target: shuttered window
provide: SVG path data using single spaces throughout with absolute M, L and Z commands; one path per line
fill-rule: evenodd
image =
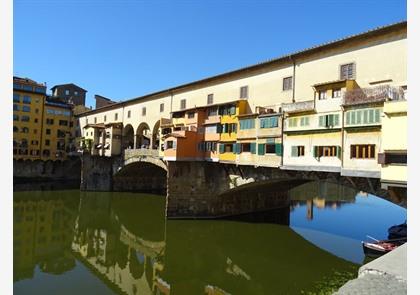
M 278 117 L 268 117 L 264 118 L 260 118 L 260 128 L 273 128 L 278 127 Z
M 243 86 L 241 87 L 240 88 L 240 98 L 248 98 L 248 86 Z
M 329 115 L 325 115 L 319 116 L 319 127 L 330 127 L 339 126 L 340 122 L 340 115 L 338 114 L 331 114 Z
M 292 82 L 293 84 L 293 80 L 292 76 L 289 77 L 287 77 L 283 78 L 283 91 L 290 90 L 293 88 Z
M 380 113 L 381 115 L 380 109 L 366 109 L 362 110 L 355 110 L 346 112 L 346 124 L 350 125 L 369 124 L 374 124 L 379 123 L 381 122 Z
M 292 146 L 291 149 L 291 156 L 294 157 L 299 157 L 304 156 L 305 152 L 304 146 Z
M 345 64 L 340 66 L 340 79 L 355 79 L 356 75 L 355 67 L 355 63 L 348 63 L 350 64 Z
M 225 148 L 224 144 L 219 144 L 219 153 L 224 153 L 225 152 Z
M 185 109 L 186 107 L 186 99 L 182 99 L 180 102 L 180 109 Z
M 336 157 L 340 158 L 341 156 L 341 147 L 339 146 L 314 146 L 313 149 L 313 155 L 315 158 L 326 157 Z
M 208 105 L 213 104 L 213 94 L 208 94 L 207 99 L 207 103 Z
M 264 155 L 265 153 L 265 144 L 258 144 L 258 155 Z
M 255 119 L 251 118 L 253 119 L 246 119 L 240 120 L 240 129 L 243 130 L 250 129 L 254 129 L 255 127 Z
M 307 117 L 301 117 L 300 120 L 300 126 L 309 126 L 309 117 L 305 116 Z
M 251 143 L 250 146 L 250 151 L 252 154 L 256 154 L 256 143 L 254 142 L 255 143 Z
M 352 145 L 350 146 L 351 152 L 350 158 L 363 159 L 374 159 L 375 157 L 375 145 L 373 144 L 369 144 L 365 145 Z
M 288 127 L 297 127 L 298 119 L 299 118 L 288 118 Z

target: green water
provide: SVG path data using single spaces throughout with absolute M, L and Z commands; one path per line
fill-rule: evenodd
M 360 262 L 353 255 L 341 254 L 339 244 L 333 249 L 324 250 L 319 241 L 311 242 L 310 235 L 306 236 L 299 221 L 300 212 L 296 205 L 269 213 L 275 217 L 252 222 L 248 220 L 165 220 L 165 196 L 128 193 L 82 193 L 76 190 L 43 192 L 15 192 L 14 197 L 14 294 L 243 294 L 319 294 L 326 290 L 332 290 L 356 274 Z M 353 194 L 353 201 L 345 200 L 349 207 L 357 200 Z M 328 220 L 333 224 L 336 214 Z M 316 211 L 316 217 L 326 211 Z

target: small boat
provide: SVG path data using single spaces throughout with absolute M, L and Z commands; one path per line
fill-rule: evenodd
M 362 242 L 364 254 L 367 256 L 374 257 L 378 257 L 387 253 L 395 249 L 403 244 L 407 242 L 407 238 L 392 239 L 384 240 L 377 240 L 370 237 L 368 237 L 376 241 L 374 242 Z
M 405 221 L 403 224 L 396 225 L 392 226 L 388 229 L 388 238 L 391 239 L 402 238 L 407 237 L 407 225 Z

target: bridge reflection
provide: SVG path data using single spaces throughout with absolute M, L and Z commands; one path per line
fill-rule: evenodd
M 293 293 L 296 288 L 296 277 L 305 277 L 299 284 L 300 289 L 310 289 L 314 282 L 322 280 L 326 273 L 331 273 L 335 270 L 349 270 L 353 265 L 328 253 L 313 245 L 289 228 L 290 211 L 296 203 L 304 201 L 300 194 L 309 193 L 308 186 L 294 192 L 290 192 L 292 203 L 272 211 L 243 215 L 227 220 L 203 220 L 198 222 L 189 220 L 166 220 L 164 212 L 165 201 L 163 197 L 145 195 L 141 196 L 125 193 L 81 193 L 77 201 L 74 195 L 63 195 L 57 192 L 53 197 L 45 198 L 46 191 L 36 200 L 15 196 L 15 231 L 14 235 L 15 257 L 14 281 L 33 277 L 35 265 L 39 265 L 41 271 L 60 274 L 78 267 L 77 260 L 117 294 L 256 294 Z M 333 201 L 339 202 L 354 202 L 350 193 Z M 321 194 L 311 197 L 320 198 L 325 196 L 321 189 Z M 30 236 L 31 242 L 23 244 Z

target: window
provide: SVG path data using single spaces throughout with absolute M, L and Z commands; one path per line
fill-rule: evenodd
M 307 117 L 301 117 L 300 120 L 300 126 L 309 126 L 309 117 L 305 116 Z
M 105 114 L 103 119 L 105 123 L 107 120 L 107 116 Z
M 298 119 L 299 118 L 288 118 L 288 126 L 291 127 L 297 127 Z
M 31 102 L 31 97 L 26 95 L 23 96 L 23 101 L 21 102 L 28 104 L 32 103 Z
M 36 115 L 37 114 L 39 113 L 39 109 L 37 107 L 35 110 Z
M 339 88 L 335 89 L 333 89 L 332 94 L 332 98 L 336 98 L 341 97 L 341 89 Z
M 114 116 L 114 121 L 117 121 L 118 119 L 118 113 L 115 113 Z
M 278 127 L 278 117 L 268 117 L 264 118 L 260 118 L 260 128 L 273 128 Z
M 240 88 L 240 98 L 248 98 L 248 86 L 243 86 L 241 87 Z
M 292 81 L 293 83 L 292 76 L 289 77 L 283 78 L 283 91 L 290 90 L 293 88 Z
M 236 106 L 234 105 L 223 105 L 225 106 L 220 106 L 218 110 L 219 115 L 235 115 L 236 113 Z
M 49 125 L 53 125 L 54 123 L 54 119 L 51 119 L 47 118 L 46 120 L 46 124 Z
M 167 141 L 166 144 L 166 149 L 176 149 L 176 142 L 172 141 Z
M 315 158 L 326 157 L 341 157 L 341 147 L 339 146 L 314 146 L 313 149 L 313 155 Z
M 345 64 L 340 66 L 340 79 L 355 79 L 355 64 L 353 63 L 348 63 L 350 64 Z
M 32 140 L 31 143 L 31 145 L 38 145 L 39 143 L 39 141 L 37 140 Z
M 164 103 L 161 103 L 160 106 L 160 112 L 164 112 Z
M 66 120 L 59 120 L 59 125 L 62 126 L 68 126 L 68 121 Z
M 94 118 L 94 124 L 98 123 L 97 122 L 97 118 L 95 116 Z
M 180 102 L 180 109 L 185 109 L 186 107 L 186 99 L 182 99 Z
M 22 127 L 21 129 L 21 133 L 29 133 L 29 128 L 27 127 Z
M 240 129 L 242 130 L 253 129 L 255 128 L 255 119 L 251 118 L 253 119 L 244 119 L 239 121 L 240 125 Z
M 350 125 L 369 124 L 376 124 L 381 122 L 380 113 L 380 109 L 366 109 L 364 110 L 358 110 L 350 111 L 346 112 L 346 124 Z
M 305 147 L 303 146 L 292 146 L 291 152 L 291 156 L 294 157 L 299 157 L 304 156 L 305 152 Z
M 49 135 L 51 134 L 51 129 L 46 129 L 46 134 Z
M 319 119 L 319 127 L 331 127 L 338 126 L 340 123 L 340 118 L 339 114 L 332 114 L 328 115 L 322 115 L 318 117 Z
M 188 112 L 187 115 L 188 118 L 191 119 L 195 117 L 195 113 L 193 112 Z
M 65 91 L 65 95 L 70 95 L 70 90 L 66 89 Z
M 13 132 L 18 132 L 18 127 L 14 126 L 13 127 Z
M 30 106 L 22 106 L 22 111 L 25 112 L 30 112 Z
M 251 143 L 242 143 L 241 146 L 241 152 L 251 152 Z
M 35 118 L 34 121 L 36 123 L 38 123 L 38 118 Z
M 79 95 L 78 91 L 74 91 L 74 95 L 77 96 Z
M 205 133 L 208 134 L 216 134 L 217 132 L 217 125 L 208 125 L 206 126 L 205 127 Z
M 224 144 L 224 152 L 227 153 L 232 153 L 233 151 L 233 144 Z
M 23 85 L 22 89 L 23 87 L 23 90 L 29 91 L 33 91 L 33 87 L 30 85 Z
M 50 150 L 44 149 L 43 152 L 43 156 L 48 157 L 50 156 Z
M 221 125 L 222 127 L 222 133 L 236 133 L 237 125 L 236 123 L 226 123 Z
M 18 94 L 13 94 L 13 102 L 20 102 L 20 95 Z
M 45 145 L 48 146 L 50 145 L 50 140 L 48 139 L 45 140 Z
M 209 117 L 213 116 L 217 116 L 218 114 L 218 108 L 216 107 L 211 107 L 213 108 L 209 108 L 207 111 L 207 116 Z
M 208 94 L 207 99 L 207 104 L 209 105 L 213 104 L 213 94 Z
M 142 110 L 142 116 L 145 116 L 146 114 L 146 107 L 143 107 Z
M 25 115 L 21 117 L 21 121 L 28 122 L 30 121 L 30 117 Z
M 378 156 L 378 164 L 386 165 L 387 164 L 399 164 L 406 165 L 407 163 L 407 152 L 405 151 L 401 151 L 397 152 L 391 152 L 379 153 Z
M 375 157 L 375 145 L 373 144 L 367 144 L 365 145 L 351 145 L 351 153 L 350 158 L 361 159 L 374 159 Z
M 15 121 L 19 121 L 19 116 L 15 114 L 13 114 L 13 120 Z
M 127 117 L 128 118 L 132 117 L 131 116 L 131 110 L 128 110 Z
M 318 99 L 320 100 L 323 100 L 327 98 L 327 91 L 325 90 L 321 90 L 323 91 L 319 91 L 318 95 Z
M 266 153 L 270 153 L 274 154 L 275 152 L 275 144 L 273 143 L 267 143 L 265 146 L 265 153 L 268 154 Z
M 35 134 L 37 134 L 37 129 L 34 129 L 33 132 Z
M 19 105 L 15 104 L 13 104 L 13 111 L 19 111 Z

